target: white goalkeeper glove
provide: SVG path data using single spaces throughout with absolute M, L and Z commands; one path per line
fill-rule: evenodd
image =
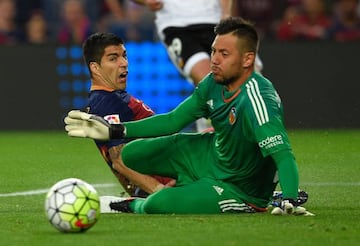
M 272 215 L 293 215 L 310 216 L 314 216 L 314 214 L 308 211 L 303 207 L 299 206 L 296 206 L 296 201 L 295 201 L 292 199 L 284 199 L 280 204 L 280 206 L 276 207 L 275 206 L 271 212 Z
M 106 120 L 99 116 L 82 112 L 78 110 L 71 110 L 68 114 L 64 121 L 66 125 L 65 129 L 68 133 L 69 136 L 74 137 L 90 138 L 98 140 L 120 139 L 124 138 L 124 126 L 121 124 L 113 125 L 109 124 Z

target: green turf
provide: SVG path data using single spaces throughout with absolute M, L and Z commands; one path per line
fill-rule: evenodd
M 245 215 L 219 215 L 213 216 L 195 215 L 191 216 L 163 215 L 103 214 L 98 223 L 86 233 L 78 234 L 64 234 L 55 230 L 45 218 L 44 207 L 45 194 L 6 197 L 2 194 L 47 189 L 60 179 L 71 177 L 81 178 L 92 184 L 115 184 L 111 187 L 97 189 L 100 195 L 115 195 L 119 193 L 120 187 L 100 157 L 91 140 L 69 138 L 62 132 L 0 132 L 0 147 L 1 151 L 0 162 L 0 245 L 118 245 L 122 246 L 149 245 L 261 245 L 360 245 L 360 204 L 359 200 L 360 182 L 360 130 L 300 130 L 288 132 L 290 137 L 299 166 L 301 188 L 305 189 L 311 196 L 305 207 L 315 213 L 315 217 L 272 216 L 268 213 Z

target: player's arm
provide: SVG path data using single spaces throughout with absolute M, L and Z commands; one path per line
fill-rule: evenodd
M 116 170 L 115 174 L 119 181 L 122 185 L 128 194 L 132 195 L 133 191 L 133 187 L 129 186 L 129 180 L 134 185 L 138 186 L 140 188 L 150 194 L 161 189 L 166 187 L 154 178 L 150 176 L 139 173 L 125 166 L 121 158 L 120 154 L 124 144 L 120 144 L 122 145 L 115 146 L 109 149 L 109 153 L 112 164 L 114 170 Z
M 196 110 L 197 106 L 196 100 L 194 96 L 190 96 L 176 108 L 170 112 L 165 114 L 159 114 L 139 121 L 125 122 L 124 126 L 126 130 L 126 137 L 152 137 L 169 135 L 178 132 L 188 125 L 196 120 L 196 119 L 201 117 L 201 112 Z
M 220 5 L 222 10 L 222 17 L 220 18 L 224 19 L 228 17 L 232 16 L 233 6 L 233 1 L 231 0 L 218 0 L 220 1 Z
M 70 111 L 64 121 L 66 125 L 65 128 L 69 136 L 78 137 L 86 137 L 101 140 L 144 137 L 152 137 L 169 135 L 178 132 L 183 129 L 183 128 L 197 119 L 203 117 L 204 113 L 202 107 L 198 105 L 198 96 L 193 93 L 193 94 L 172 111 L 166 114 L 160 114 L 137 121 L 125 122 L 121 124 L 111 125 L 101 117 L 76 110 Z
M 178 132 L 183 129 L 191 123 L 198 119 L 202 117 L 206 117 L 207 111 L 206 97 L 208 90 L 211 85 L 211 80 L 209 75 L 203 79 L 202 85 L 196 87 L 192 94 L 188 97 L 182 102 L 174 109 L 168 113 L 156 115 L 139 121 L 135 121 L 129 122 L 124 123 L 125 132 L 125 136 L 130 138 L 135 137 L 135 138 L 142 137 L 153 137 L 169 135 Z
M 281 203 L 279 207 L 274 208 L 271 213 L 274 215 L 287 215 L 291 214 L 296 215 L 311 216 L 315 215 L 308 211 L 303 207 L 299 206 L 297 202 L 297 198 L 299 181 L 298 173 L 297 164 L 293 155 L 290 150 L 283 150 L 278 152 L 271 154 L 271 156 L 275 162 L 278 170 L 279 180 L 280 184 L 283 194 L 283 198 Z
M 279 178 L 279 182 L 283 193 L 283 197 L 287 199 L 291 199 L 296 200 L 297 198 L 299 183 L 299 177 L 296 160 L 295 160 L 294 156 L 290 150 L 282 150 L 271 155 L 276 165 L 278 172 Z

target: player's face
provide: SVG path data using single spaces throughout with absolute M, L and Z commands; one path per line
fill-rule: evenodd
M 235 83 L 241 76 L 243 72 L 243 63 L 242 54 L 240 54 L 238 46 L 238 38 L 230 33 L 223 35 L 217 35 L 212 45 L 211 62 L 211 70 L 217 83 L 225 85 L 229 85 Z
M 105 48 L 104 54 L 101 60 L 99 68 L 99 75 L 105 86 L 111 89 L 116 90 L 125 90 L 126 86 L 128 71 L 128 61 L 125 46 L 121 44 L 119 45 L 115 45 L 109 46 Z

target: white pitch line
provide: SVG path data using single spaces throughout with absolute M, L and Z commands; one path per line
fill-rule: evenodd
M 301 186 L 360 186 L 360 182 L 318 182 L 320 183 L 312 182 L 305 182 L 301 183 Z M 6 193 L 0 194 L 0 197 L 6 197 L 25 196 L 43 194 L 47 193 L 49 189 L 36 189 L 38 190 L 33 190 L 18 192 Z M 93 186 L 96 188 L 101 188 L 114 187 L 118 185 L 113 183 L 108 183 L 106 184 L 94 184 Z
M 48 192 L 49 191 L 49 187 L 48 189 L 41 189 L 33 190 L 18 192 L 8 193 L 0 194 L 0 197 L 6 197 L 23 196 L 28 196 L 33 195 L 44 194 Z M 93 187 L 98 188 L 114 187 L 117 185 L 115 184 L 110 183 L 106 184 L 96 184 L 92 185 Z

